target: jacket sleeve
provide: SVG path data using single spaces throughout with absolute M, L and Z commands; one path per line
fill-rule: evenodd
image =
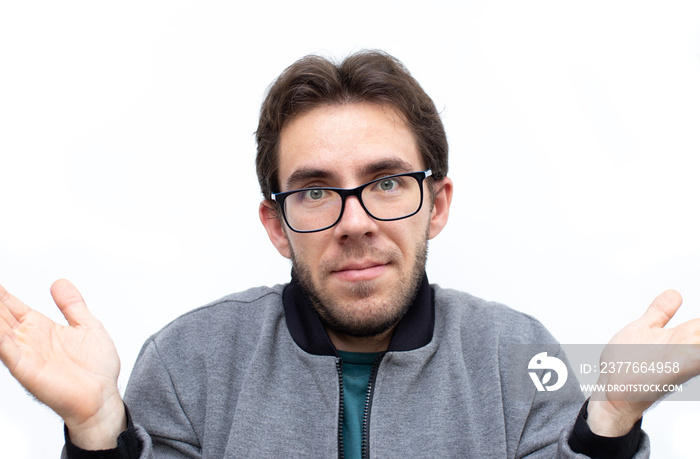
M 557 455 L 554 457 L 563 459 L 568 458 L 584 459 L 591 457 L 574 452 L 570 447 L 569 442 L 573 429 L 574 424 L 573 422 L 561 433 L 557 447 Z M 644 431 L 641 431 L 637 451 L 630 459 L 646 459 L 650 457 L 650 442 L 648 437 Z
M 560 459 L 585 459 L 591 457 L 575 451 L 571 448 L 569 441 L 574 433 L 574 427 L 577 421 L 585 423 L 585 419 L 579 419 L 586 406 L 576 378 L 564 353 L 560 348 L 559 353 L 555 355 L 567 365 L 570 381 L 557 391 L 534 392 L 527 420 L 524 425 L 516 457 L 520 458 L 535 459 L 555 458 Z M 600 443 L 603 438 L 592 435 L 576 438 L 590 443 L 583 445 L 585 450 L 611 452 L 609 456 L 600 456 L 606 459 L 639 459 L 650 458 L 650 445 L 648 436 L 636 425 L 638 442 L 636 451 L 630 455 L 617 455 Z M 563 429 L 551 429 L 551 426 L 564 426 Z
M 125 396 L 125 401 L 131 412 L 140 446 L 140 453 L 137 459 L 201 459 L 201 450 L 199 438 L 181 403 L 170 373 L 159 353 L 156 343 L 151 339 L 144 344 L 130 377 Z
M 94 452 L 81 450 L 70 443 L 68 436 L 61 455 L 61 459 L 201 459 L 201 448 L 195 430 L 181 404 L 169 371 L 159 353 L 154 340 L 150 339 L 144 344 L 131 374 L 125 397 L 129 422 L 128 430 L 120 436 L 118 448 L 111 450 Z
M 136 427 L 133 423 L 128 407 L 125 406 L 127 421 L 127 429 L 119 435 L 116 447 L 112 449 L 95 451 L 84 450 L 76 446 L 71 442 L 68 429 L 64 425 L 64 431 L 65 443 L 61 457 L 63 459 L 137 459 L 139 455 L 140 442 L 137 434 Z

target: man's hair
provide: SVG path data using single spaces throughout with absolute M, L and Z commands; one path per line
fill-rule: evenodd
M 261 108 L 259 124 L 256 133 L 257 146 L 256 169 L 262 193 L 265 199 L 269 199 L 272 192 L 280 191 L 278 167 L 279 161 L 278 155 L 280 135 L 283 129 L 299 116 L 319 106 L 366 102 L 389 106 L 396 110 L 413 133 L 420 153 L 433 174 L 435 180 L 445 178 L 448 167 L 448 146 L 444 127 L 434 103 L 399 60 L 382 51 L 366 50 L 351 55 L 338 65 L 321 56 L 312 55 L 302 58 L 286 69 L 270 87 Z

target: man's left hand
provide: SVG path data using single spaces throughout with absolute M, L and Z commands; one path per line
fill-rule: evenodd
M 672 328 L 664 328 L 677 311 L 682 302 L 681 294 L 673 290 L 668 290 L 658 296 L 640 318 L 625 327 L 613 336 L 601 355 L 601 362 L 633 361 L 643 365 L 654 365 L 658 362 L 677 362 L 676 371 L 648 372 L 622 372 L 601 374 L 598 383 L 607 387 L 641 384 L 659 387 L 681 384 L 700 374 L 700 319 L 693 319 Z M 642 416 L 644 411 L 666 394 L 662 392 L 645 393 L 633 392 L 625 393 L 617 392 L 593 393 L 588 408 L 588 424 L 592 431 L 598 435 L 609 437 L 624 436 Z M 618 346 L 620 345 L 641 345 L 639 346 Z

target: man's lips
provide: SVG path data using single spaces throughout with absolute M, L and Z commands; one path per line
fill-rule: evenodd
M 346 281 L 361 281 L 372 280 L 383 274 L 388 268 L 388 263 L 372 262 L 361 262 L 357 263 L 350 263 L 332 271 L 332 275 L 338 279 Z

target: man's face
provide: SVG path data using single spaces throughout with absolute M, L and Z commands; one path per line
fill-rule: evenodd
M 444 222 L 436 226 L 431 218 L 435 213 L 430 202 L 429 181 L 424 183 L 424 203 L 418 214 L 402 220 L 387 222 L 374 220 L 364 210 L 356 197 L 348 197 L 342 218 L 334 227 L 320 232 L 301 234 L 282 226 L 284 238 L 277 232 L 276 239 L 267 224 L 268 233 L 280 252 L 293 260 L 294 270 L 328 328 L 346 336 L 373 336 L 389 330 L 404 314 L 412 299 L 425 267 L 428 239 L 440 231 Z M 426 169 L 412 133 L 393 109 L 373 104 L 361 103 L 319 107 L 297 118 L 282 131 L 279 146 L 279 178 L 282 191 L 318 186 L 352 188 L 383 176 Z M 276 225 L 284 225 L 280 217 Z

